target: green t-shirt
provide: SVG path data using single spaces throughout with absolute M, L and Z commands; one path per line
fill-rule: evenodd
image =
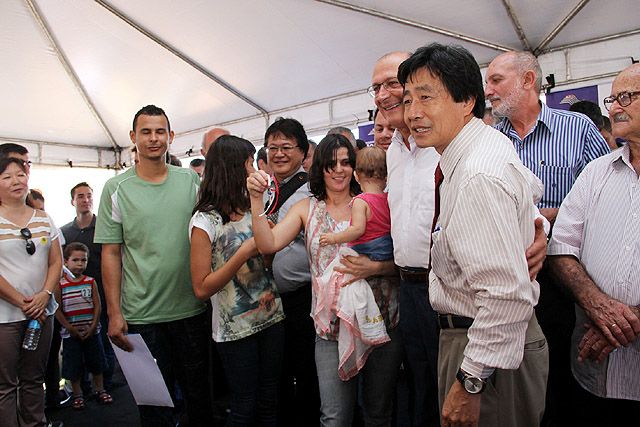
M 140 179 L 133 168 L 107 181 L 102 192 L 94 239 L 95 243 L 122 244 L 122 265 L 121 304 L 123 315 L 127 322 L 134 324 L 147 324 L 179 320 L 199 314 L 205 310 L 205 305 L 195 297 L 192 288 L 190 272 L 190 249 L 188 228 L 199 185 L 198 176 L 189 169 L 168 165 L 168 176 L 164 182 L 157 184 Z

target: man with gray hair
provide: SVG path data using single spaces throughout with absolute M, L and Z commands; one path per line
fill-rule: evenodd
M 327 132 L 327 135 L 335 134 L 339 134 L 347 138 L 354 148 L 355 149 L 357 145 L 356 140 L 356 139 L 353 133 L 349 128 L 341 126 L 338 126 L 331 129 Z
M 495 127 L 512 141 L 521 160 L 544 184 L 544 193 L 538 205 L 541 212 L 553 226 L 560 205 L 583 168 L 592 160 L 608 153 L 609 148 L 593 123 L 582 114 L 550 108 L 540 102 L 539 96 L 542 82 L 542 71 L 536 58 L 530 52 L 507 52 L 494 59 L 487 70 L 485 96 L 491 103 L 493 114 L 499 120 Z M 542 288 L 536 313 L 549 345 L 549 376 L 546 411 L 544 425 L 570 425 L 572 420 L 562 420 L 558 418 L 563 412 L 560 407 L 570 394 L 569 344 L 574 321 L 572 304 L 550 277 L 546 263 L 537 278 Z

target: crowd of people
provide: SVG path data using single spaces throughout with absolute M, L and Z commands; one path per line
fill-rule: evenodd
M 127 334 L 140 334 L 154 357 L 173 400 L 183 400 L 189 426 L 214 426 L 213 397 L 224 389 L 229 394 L 228 426 L 352 426 L 357 414 L 364 426 L 391 426 L 400 408 L 394 405 L 401 366 L 409 383 L 407 423 L 412 426 L 619 426 L 640 410 L 640 229 L 639 225 L 640 123 L 640 65 L 634 64 L 620 72 L 604 102 L 611 123 L 608 128 L 598 109 L 584 103 L 569 111 L 552 109 L 539 101 L 542 73 L 535 57 L 527 52 L 506 52 L 491 61 L 484 82 L 474 57 L 462 47 L 432 43 L 413 52 L 389 52 L 374 64 L 369 91 L 375 103 L 373 147 L 363 146 L 346 127 L 333 128 L 318 144 L 308 139 L 303 124 L 292 118 L 278 118 L 266 130 L 263 149 L 218 127 L 203 135 L 201 158 L 187 168 L 171 165 L 167 156 L 174 134 L 165 110 L 150 104 L 136 112 L 130 133 L 136 164 L 105 183 L 97 216 L 93 214 L 93 189 L 84 181 L 69 191 L 78 216 L 59 230 L 27 186 L 31 164 L 24 146 L 0 144 L 0 418 L 4 426 L 45 426 L 44 404 L 58 405 L 60 341 L 63 348 L 62 376 L 72 382 L 72 408 L 82 411 L 87 393 L 95 393 L 97 403 L 110 405 L 115 346 L 130 352 L 133 348 Z M 138 406 L 143 426 L 175 426 L 178 414 L 172 407 Z M 41 331 L 35 350 L 21 343 L 34 326 Z M 487 119 L 485 99 L 492 105 Z

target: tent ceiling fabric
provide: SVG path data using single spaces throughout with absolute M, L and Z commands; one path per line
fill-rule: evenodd
M 177 136 L 174 146 L 176 152 L 198 145 L 203 129 L 225 122 L 247 138 L 258 141 L 268 122 L 260 108 L 270 113 L 268 120 L 293 111 L 292 115 L 314 129 L 345 121 L 350 115 L 361 121 L 373 104 L 363 92 L 369 83 L 372 65 L 382 54 L 395 50 L 412 50 L 429 42 L 458 43 L 468 48 L 482 65 L 488 63 L 501 51 L 417 27 L 432 26 L 507 48 L 523 49 L 506 7 L 510 7 L 532 49 L 538 47 L 577 6 L 582 6 L 541 52 L 581 41 L 639 29 L 637 21 L 637 0 L 586 1 L 582 0 L 450 0 L 446 2 L 418 0 L 390 2 L 386 0 L 243 0 L 232 2 L 196 0 L 137 0 L 62 1 L 32 0 L 99 116 L 119 147 L 130 146 L 128 134 L 134 112 L 150 102 L 166 109 Z M 0 4 L 0 46 L 3 66 L 0 70 L 0 86 L 6 102 L 0 107 L 0 141 L 12 139 L 108 149 L 112 143 L 67 73 L 24 0 L 3 0 Z M 595 66 L 593 74 L 619 71 L 629 56 L 638 55 L 638 43 L 618 44 L 608 57 L 589 57 L 587 48 L 578 48 L 577 68 Z M 571 75 L 561 53 L 540 59 L 544 69 Z M 314 105 L 313 100 L 339 98 Z M 365 11 L 397 18 L 375 17 Z M 398 22 L 404 18 L 415 25 Z

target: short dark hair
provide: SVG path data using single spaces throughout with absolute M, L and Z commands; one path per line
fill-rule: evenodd
M 325 200 L 327 196 L 326 189 L 326 185 L 324 181 L 324 171 L 328 171 L 336 166 L 337 161 L 336 156 L 339 148 L 346 148 L 348 152 L 348 158 L 351 166 L 355 171 L 356 161 L 356 153 L 354 148 L 348 139 L 340 134 L 329 134 L 323 138 L 316 148 L 314 154 L 313 161 L 309 171 L 309 185 L 311 192 L 316 199 L 321 200 Z M 350 183 L 350 193 L 354 196 L 361 192 L 359 184 L 352 175 Z
M 196 158 L 191 160 L 189 166 L 192 167 L 199 167 L 204 165 L 205 164 L 205 160 L 201 158 Z
M 8 157 L 8 155 L 12 153 L 16 153 L 22 155 L 28 154 L 28 150 L 23 146 L 18 144 L 12 143 L 5 143 L 0 145 L 0 158 L 4 158 Z
M 169 133 L 171 130 L 170 123 L 168 117 L 163 109 L 154 105 L 148 105 L 141 108 L 135 115 L 133 120 L 132 129 L 135 133 L 138 119 L 139 115 L 155 116 L 159 116 L 161 115 L 165 117 L 167 122 L 167 126 Z
M 440 79 L 454 101 L 458 103 L 470 100 L 476 101 L 472 112 L 476 118 L 483 119 L 485 106 L 483 82 L 479 66 L 471 53 L 460 45 L 443 45 L 436 42 L 420 48 L 399 66 L 398 75 L 399 82 L 404 86 L 409 79 L 419 70 L 425 68 L 433 75 Z
M 256 162 L 260 161 L 261 160 L 266 163 L 268 162 L 267 155 L 267 151 L 265 146 L 264 146 L 258 150 L 256 156 Z
M 367 144 L 364 140 L 360 139 L 356 139 L 356 147 L 359 151 L 360 150 L 367 147 Z
M 569 111 L 581 113 L 587 116 L 596 126 L 600 131 L 604 126 L 604 122 L 602 118 L 603 117 L 602 112 L 599 106 L 595 103 L 591 101 L 583 100 L 574 103 L 570 106 Z
M 45 199 L 41 191 L 37 189 L 30 189 L 29 192 L 30 195 L 33 200 L 42 200 L 44 203 Z
M 180 159 L 176 156 L 167 152 L 168 156 L 168 163 L 174 166 L 181 167 L 182 167 L 182 164 Z
M 84 181 L 77 184 L 73 187 L 72 187 L 70 191 L 71 198 L 73 201 L 75 190 L 81 187 L 87 187 L 93 191 L 92 187 L 86 182 L 85 183 Z
M 90 254 L 89 248 L 84 244 L 80 242 L 71 242 L 66 245 L 63 252 L 64 258 L 66 260 L 68 260 L 73 252 L 76 251 L 81 251 L 86 253 L 88 258 Z
M 283 135 L 284 137 L 294 139 L 302 152 L 303 151 L 305 158 L 308 150 L 308 138 L 303 126 L 299 121 L 291 118 L 285 118 L 279 117 L 275 122 L 270 125 L 266 131 L 264 139 L 264 145 L 268 147 L 268 139 L 279 134 Z
M 18 165 L 21 170 L 26 173 L 26 167 L 23 161 L 20 159 L 15 158 L 11 157 L 0 157 L 0 173 L 3 173 L 11 163 Z

